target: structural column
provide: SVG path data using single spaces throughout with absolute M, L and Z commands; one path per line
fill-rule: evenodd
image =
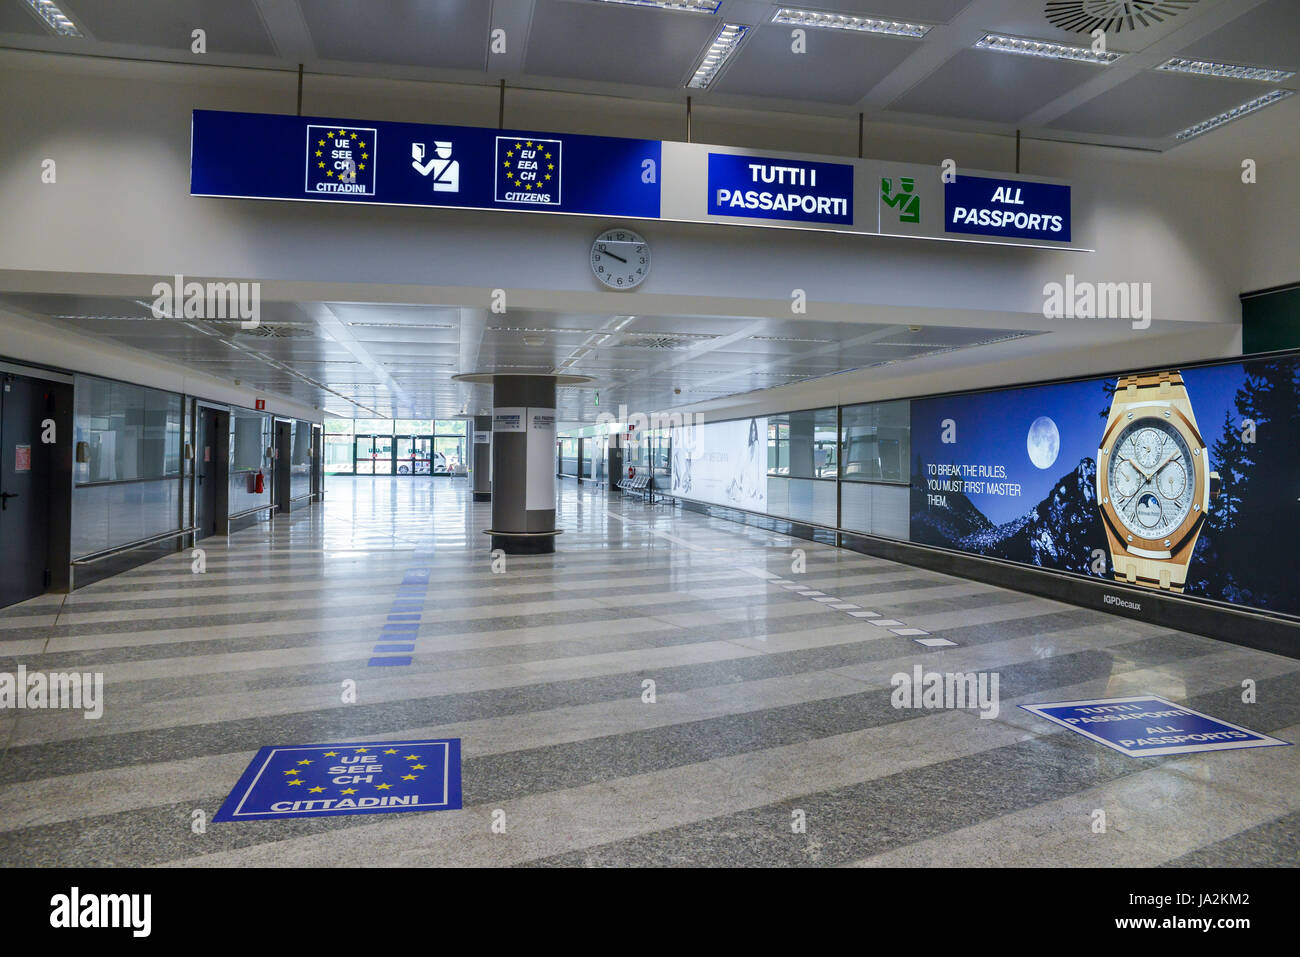
M 509 554 L 541 554 L 554 552 L 557 534 L 555 509 L 556 394 L 557 384 L 573 385 L 592 381 L 590 377 L 570 375 L 528 375 L 485 373 L 465 373 L 452 377 L 458 381 L 493 385 L 493 409 L 491 433 L 491 500 L 492 506 L 491 547 Z
M 472 454 L 471 463 L 473 479 L 473 502 L 487 502 L 492 500 L 492 451 L 492 415 L 475 415 L 472 419 Z

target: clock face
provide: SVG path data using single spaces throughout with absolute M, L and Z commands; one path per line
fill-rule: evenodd
M 629 230 L 616 228 L 605 231 L 596 238 L 591 251 L 591 263 L 594 274 L 606 286 L 616 289 L 628 289 L 636 287 L 647 278 L 650 269 L 651 257 L 649 246 L 641 236 Z
M 1148 539 L 1165 539 L 1179 527 L 1191 512 L 1195 494 L 1195 473 L 1187 443 L 1170 423 L 1158 418 L 1142 418 L 1128 425 L 1118 436 L 1108 461 L 1109 493 L 1114 512 L 1123 526 L 1136 537 Z

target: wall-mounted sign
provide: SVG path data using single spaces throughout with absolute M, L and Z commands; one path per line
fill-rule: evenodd
M 648 218 L 659 217 L 661 145 L 658 141 L 376 121 L 358 122 L 325 118 L 194 110 L 192 122 L 191 191 L 192 195 L 558 212 Z
M 31 445 L 15 445 L 15 472 L 26 472 L 31 470 Z
M 851 225 L 853 221 L 853 191 L 854 167 L 850 165 L 712 152 L 708 156 L 708 214 L 715 215 Z
M 527 412 L 527 457 L 540 463 L 553 456 L 556 445 L 556 408 L 528 407 Z M 555 469 L 539 467 L 527 469 L 525 503 L 526 511 L 555 509 Z
M 491 435 L 491 431 L 483 431 L 475 430 L 473 433 L 473 444 L 490 444 Z
M 945 183 L 945 231 L 967 233 L 991 236 L 1068 242 L 1071 238 L 1071 189 L 1065 185 L 958 175 L 956 182 Z
M 726 147 L 625 138 L 333 118 L 196 110 L 192 115 L 191 194 L 201 196 L 537 212 L 817 230 L 950 240 L 962 234 L 967 242 L 1072 245 L 1071 186 L 981 175 L 978 171 L 961 171 L 956 182 L 942 184 L 940 167 L 866 159 L 758 154 Z
M 260 411 L 265 410 L 266 406 L 266 400 L 260 398 L 255 400 L 255 410 Z
M 525 415 L 527 410 L 523 407 L 500 407 L 493 410 L 493 432 L 522 432 L 526 431 Z

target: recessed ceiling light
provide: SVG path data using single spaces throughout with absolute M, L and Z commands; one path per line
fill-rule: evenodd
M 1248 114 L 1254 112 L 1292 95 L 1294 91 L 1288 90 L 1276 89 L 1270 92 L 1187 128 L 1175 134 L 1175 139 L 1184 140 L 1193 138 Z
M 448 329 L 457 328 L 453 324 L 433 323 L 374 322 L 367 321 L 350 321 L 346 324 L 353 327 L 389 328 L 428 329 Z
M 1157 70 L 1210 76 L 1222 78 L 1242 79 L 1276 83 L 1293 77 L 1295 72 L 1276 69 L 1270 69 L 1174 57 L 1156 67 Z
M 722 0 L 599 0 L 599 2 L 614 3 L 633 6 L 643 6 L 674 11 L 710 14 L 716 14 Z
M 923 38 L 931 30 L 931 25 L 896 20 L 780 7 L 773 16 L 772 22 L 796 26 L 805 26 L 916 38 Z
M 807 338 L 788 336 L 776 336 L 755 335 L 748 337 L 752 340 L 760 341 L 781 342 L 822 343 L 830 343 L 836 341 L 832 339 L 814 338 Z
M 1088 47 L 1081 47 L 1061 44 L 1053 42 L 994 34 L 987 34 L 975 44 L 975 48 L 1053 59 L 1102 64 L 1108 64 L 1120 59 L 1124 54 L 1109 51 L 1097 52 Z
M 83 35 L 72 20 L 51 0 L 27 0 L 28 6 L 58 35 L 70 38 L 83 38 Z
M 687 84 L 688 88 L 703 89 L 707 88 L 739 46 L 750 27 L 742 24 L 725 23 L 714 38 L 692 77 Z

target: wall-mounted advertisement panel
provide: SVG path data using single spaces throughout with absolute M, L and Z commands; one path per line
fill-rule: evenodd
M 1285 357 L 912 401 L 912 541 L 1092 577 L 1100 577 L 1288 615 L 1300 615 L 1293 555 L 1300 527 L 1300 359 Z
M 767 512 L 767 418 L 759 417 L 704 424 L 690 428 L 673 428 L 672 436 L 671 494 L 689 499 L 756 512 Z
M 196 110 L 192 120 L 191 194 L 208 196 L 512 210 L 655 218 L 660 215 L 657 169 L 662 158 L 659 141 L 528 131 Z

